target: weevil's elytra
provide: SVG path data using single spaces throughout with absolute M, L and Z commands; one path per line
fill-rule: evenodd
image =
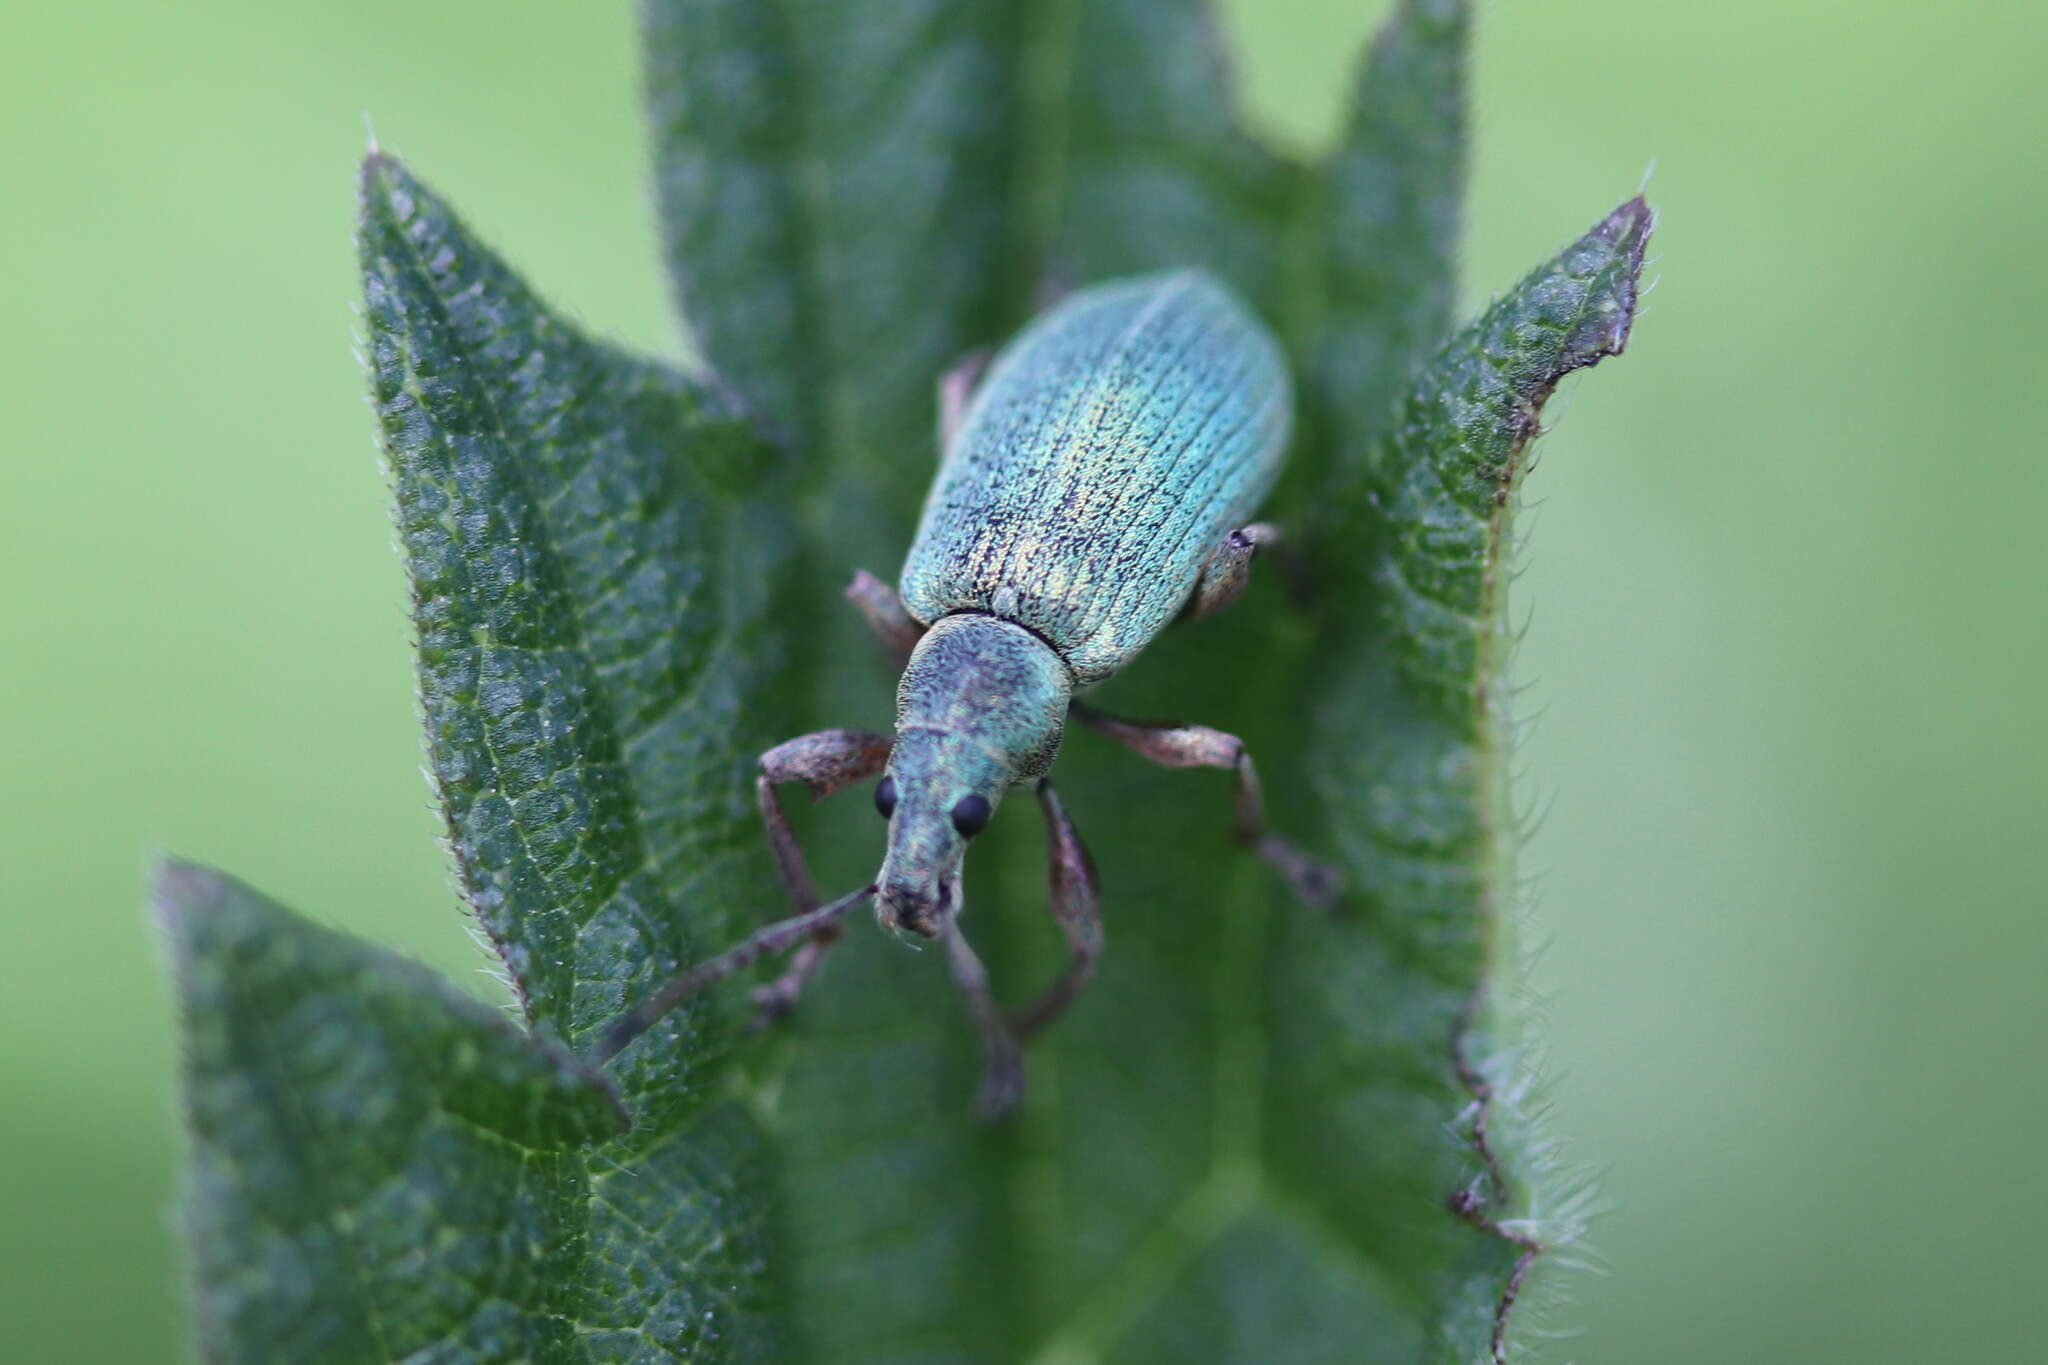
M 935 480 L 900 580 L 901 597 L 911 617 L 927 625 L 955 611 L 984 611 L 1025 625 L 1057 649 L 1083 688 L 1100 682 L 1132 659 L 1181 611 L 1207 560 L 1230 530 L 1246 522 L 1277 476 L 1291 421 L 1290 384 L 1277 346 L 1243 307 L 1206 274 L 1179 272 L 1106 285 L 1076 295 L 1035 322 L 999 357 L 970 402 Z
M 1291 423 L 1290 382 L 1277 345 L 1247 309 L 1206 273 L 1181 271 L 1108 283 L 1077 293 L 1032 322 L 974 384 L 975 361 L 940 381 L 942 458 L 896 590 L 860 571 L 846 593 L 904 663 L 893 735 L 831 730 L 790 741 L 764 754 L 756 789 L 775 860 L 798 913 L 685 974 L 618 1022 L 600 1052 L 608 1059 L 686 995 L 768 953 L 797 948 L 787 972 L 755 995 L 765 1014 L 786 1012 L 821 965 L 844 913 L 872 894 L 885 928 L 944 940 L 947 962 L 983 1033 L 989 1061 L 982 1107 L 996 1113 L 1022 1095 L 1020 1039 L 1056 1019 L 1090 977 L 1102 942 L 1097 892 L 1089 860 L 1048 779 L 1070 716 L 1167 766 L 1224 766 L 1237 774 L 1236 838 L 1274 864 L 1305 900 L 1328 899 L 1330 874 L 1264 830 L 1256 770 L 1236 738 L 1202 726 L 1140 724 L 1108 717 L 1074 699 L 1132 661 L 1173 620 L 1221 609 L 1238 595 L 1254 554 L 1275 532 L 1249 520 L 1278 475 Z M 1070 968 L 1024 1011 L 1004 1013 L 960 927 L 964 851 L 1013 789 L 1035 790 L 1049 831 L 1051 909 L 1073 953 Z M 773 788 L 797 780 L 821 796 L 880 773 L 875 806 L 887 823 L 886 853 L 874 884 L 822 907 Z

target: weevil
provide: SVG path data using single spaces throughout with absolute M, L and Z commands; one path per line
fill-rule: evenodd
M 1125 721 L 1092 709 L 1078 697 L 1122 669 L 1171 623 L 1220 611 L 1242 592 L 1256 550 L 1276 539 L 1274 527 L 1249 520 L 1278 476 L 1292 424 L 1289 376 L 1276 343 L 1247 309 L 1207 273 L 1184 270 L 1105 283 L 1073 294 L 1032 321 L 986 368 L 970 359 L 939 382 L 941 462 L 895 590 L 862 570 L 845 593 L 902 666 L 893 735 L 840 728 L 797 737 L 762 754 L 755 786 L 768 841 L 795 913 L 681 975 L 614 1024 L 599 1052 L 607 1061 L 682 999 L 768 955 L 794 950 L 784 973 L 754 994 L 764 1018 L 787 1013 L 818 970 L 850 910 L 872 896 L 887 930 L 937 940 L 979 1026 L 987 1059 L 981 1109 L 991 1115 L 1015 1105 L 1023 1089 L 1021 1042 L 1059 1017 L 1090 979 L 1103 945 L 1098 888 L 1091 861 L 1048 776 L 1071 718 L 1165 766 L 1230 768 L 1236 776 L 1234 837 L 1274 865 L 1304 901 L 1327 902 L 1334 875 L 1264 828 L 1258 773 L 1238 738 L 1203 726 Z M 1026 1009 L 1005 1013 L 961 928 L 963 855 L 1008 793 L 1032 791 L 1048 828 L 1050 909 L 1068 944 L 1070 964 Z M 879 774 L 874 803 L 887 824 L 886 854 L 873 884 L 822 905 L 775 788 L 799 781 L 818 799 Z

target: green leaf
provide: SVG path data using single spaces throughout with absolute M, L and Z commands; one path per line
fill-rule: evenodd
M 835 625 L 831 585 L 876 556 L 897 554 L 926 473 L 928 383 L 957 347 L 1016 327 L 1039 290 L 1167 264 L 1202 263 L 1234 280 L 1291 339 L 1303 381 L 1304 440 L 1279 503 L 1319 579 L 1309 613 L 1292 612 L 1269 581 L 1226 617 L 1172 633 L 1101 698 L 1112 711 L 1200 720 L 1246 737 L 1287 829 L 1321 834 L 1353 878 L 1348 914 L 1327 921 L 1287 903 L 1267 873 L 1225 846 L 1226 779 L 1157 772 L 1081 733 L 1070 738 L 1056 776 L 1104 872 L 1109 953 L 1086 999 L 1031 1055 L 1032 1102 L 1014 1125 L 990 1131 L 966 1117 L 978 1058 L 940 964 L 856 931 L 804 1003 L 777 1111 L 802 1358 L 812 1361 L 1478 1360 L 1522 1278 L 1523 1247 L 1502 1234 L 1529 1201 L 1500 1068 L 1478 1028 L 1512 964 L 1486 958 L 1500 934 L 1505 822 L 1499 822 L 1498 629 L 1508 503 L 1491 504 L 1482 539 L 1433 540 L 1445 507 L 1373 499 L 1418 469 L 1467 493 L 1446 469 L 1472 461 L 1489 498 L 1510 487 L 1537 403 L 1586 345 L 1557 312 L 1567 294 L 1625 329 L 1641 235 L 1568 253 L 1435 360 L 1394 445 L 1383 444 L 1415 366 L 1445 338 L 1462 162 L 1465 5 L 1418 0 L 1401 5 L 1367 61 L 1342 147 L 1316 175 L 1265 151 L 1238 126 L 1205 8 L 1149 1 L 926 8 L 850 3 L 817 12 L 761 3 L 653 0 L 649 76 L 672 263 L 710 361 L 728 375 L 801 376 L 813 417 L 785 423 L 816 482 L 827 563 L 798 612 L 823 626 L 821 709 L 786 726 L 887 724 L 872 681 L 847 674 L 873 651 Z M 1014 816 L 977 841 L 969 928 L 1011 999 L 1057 968 L 1037 833 Z M 820 281 L 827 325 L 762 331 L 751 281 Z M 834 339 L 870 335 L 911 278 L 920 289 L 905 349 L 878 354 Z M 1390 610 L 1384 596 L 1405 570 L 1426 568 L 1455 620 Z M 1426 691 L 1387 660 L 1427 652 L 1464 671 Z M 824 837 L 825 861 L 865 876 L 879 851 L 871 828 L 853 850 Z M 986 282 L 1025 273 L 991 334 Z M 964 230 L 934 237 L 904 205 L 940 205 Z M 987 230 L 987 207 L 1019 205 L 1012 238 Z M 1444 392 L 1461 400 L 1456 431 L 1440 428 Z M 737 130 L 771 128 L 731 161 Z
M 1529 1079 L 1515 1050 L 1512 840 L 1507 757 L 1510 726 L 1505 605 L 1513 503 L 1542 405 L 1563 375 L 1621 351 L 1632 321 L 1650 214 L 1639 199 L 1623 206 L 1456 334 L 1430 360 L 1399 409 L 1392 433 L 1330 503 L 1340 510 L 1317 559 L 1326 605 L 1316 619 L 1316 678 L 1302 689 L 1308 776 L 1358 898 L 1356 918 L 1323 925 L 1285 922 L 1276 963 L 1275 1054 L 1289 1058 L 1292 1083 L 1268 1090 L 1276 1162 L 1311 1175 L 1319 1205 L 1410 1304 L 1432 1360 L 1506 1359 L 1508 1316 L 1536 1254 L 1576 1234 L 1570 1200 L 1545 1187 L 1521 1102 Z M 1447 1206 L 1482 1239 L 1435 1214 Z
M 796 7 L 773 0 L 650 0 L 642 7 L 647 92 L 666 257 L 683 316 L 714 368 L 830 483 L 825 540 L 856 563 L 900 553 L 929 476 L 937 376 L 973 348 L 1001 342 L 1046 291 L 1165 262 L 1208 265 L 1263 300 L 1277 301 L 1284 286 L 1284 231 L 1299 174 L 1245 135 L 1233 118 L 1208 11 L 1200 6 L 1144 0 L 915 4 L 870 0 Z
M 900 543 L 929 471 L 933 387 L 939 373 L 973 345 L 997 340 L 1027 277 L 1017 249 L 1008 190 L 1018 140 L 1009 109 L 1025 7 L 1009 4 L 894 4 L 868 0 L 794 7 L 772 0 L 651 0 L 643 7 L 648 99 L 657 156 L 655 181 L 672 279 L 692 333 L 719 373 L 778 431 L 797 440 L 813 470 L 832 460 L 843 495 L 840 534 L 880 553 Z
M 365 164 L 360 248 L 368 303 L 373 395 L 397 492 L 399 530 L 411 584 L 430 763 L 466 896 L 500 954 L 528 1016 L 577 1045 L 693 954 L 736 933 L 774 900 L 756 881 L 759 840 L 749 798 L 754 735 L 781 712 L 778 679 L 785 646 L 774 615 L 791 548 L 778 454 L 716 393 L 689 379 L 591 342 L 557 319 L 397 161 L 376 155 Z M 634 1106 L 661 1104 L 671 1119 L 685 1117 L 721 1071 L 686 1011 L 629 1054 L 617 1074 Z
M 1307 218 L 1323 264 L 1312 307 L 1312 327 L 1302 348 L 1308 414 L 1325 463 L 1344 468 L 1366 457 L 1384 433 L 1415 366 L 1443 339 L 1451 324 L 1457 232 L 1465 164 L 1465 57 L 1470 18 L 1465 0 L 1405 0 L 1372 45 L 1355 87 L 1343 137 L 1326 170 L 1323 191 Z
M 1275 317 L 1288 307 L 1290 226 L 1305 179 L 1303 170 L 1265 148 L 1242 128 L 1212 13 L 1204 5 L 1157 0 L 1090 0 L 1038 9 L 1037 99 L 1026 112 L 1023 136 L 1039 143 L 1039 158 L 1019 168 L 1025 196 L 1040 206 L 1043 241 L 1036 245 L 1044 285 L 1055 288 L 1168 266 L 1198 265 L 1216 272 Z
M 187 1214 L 197 1245 L 198 1313 L 209 1359 L 225 1362 L 296 1362 L 573 1360 L 576 1283 L 564 1274 L 579 1233 L 580 1145 L 623 1133 L 626 1117 L 609 1085 L 552 1043 L 525 1035 L 505 1016 L 465 997 L 427 970 L 296 918 L 236 882 L 188 864 L 168 863 L 159 874 L 155 899 L 172 951 L 185 1022 L 185 1095 L 193 1142 Z
M 1467 10 L 1460 0 L 1403 0 L 1368 58 L 1340 149 L 1314 169 L 1271 153 L 1238 124 L 1207 8 L 1188 0 L 792 5 L 775 0 L 647 0 L 647 80 L 668 263 L 707 370 L 687 377 L 598 345 L 562 322 L 394 160 L 365 163 L 361 235 L 372 381 L 413 589 L 429 757 L 464 895 L 501 958 L 531 1034 L 479 1014 L 437 982 L 185 871 L 170 894 L 250 916 L 245 951 L 180 945 L 192 1022 L 202 1298 L 222 1358 L 868 1363 L 1505 1361 L 1535 1258 L 1574 1231 L 1529 1135 L 1513 1005 L 1504 610 L 1514 499 L 1543 401 L 1562 376 L 1622 347 L 1650 216 L 1631 202 L 1447 340 L 1461 175 Z M 932 468 L 933 382 L 964 350 L 1005 337 L 1045 294 L 1115 273 L 1202 264 L 1233 280 L 1288 340 L 1301 385 L 1299 449 L 1275 505 L 1294 542 L 1231 613 L 1172 632 L 1098 698 L 1108 711 L 1203 721 L 1245 737 L 1280 829 L 1341 864 L 1349 884 L 1340 913 L 1308 912 L 1227 842 L 1228 777 L 1160 771 L 1084 732 L 1070 736 L 1057 780 L 1102 869 L 1109 950 L 1092 990 L 1030 1056 L 1031 1100 L 995 1128 L 970 1118 L 979 1048 L 942 964 L 856 924 L 776 1048 L 744 1053 L 739 982 L 680 1009 L 619 1056 L 604 1087 L 566 1057 L 673 972 L 784 909 L 749 802 L 756 753 L 820 725 L 886 726 L 888 678 L 837 593 L 856 566 L 891 571 Z M 1008 998 L 1023 999 L 1062 964 L 1032 820 L 1013 814 L 976 842 L 966 924 Z M 462 1118 L 461 1138 L 528 1143 L 516 1170 L 440 1142 L 351 1132 L 329 1086 L 339 1057 L 372 1066 L 405 1113 Z M 828 891 L 872 873 L 880 839 L 852 799 L 802 827 Z M 337 1197 L 357 1156 L 380 1166 L 394 1211 Z M 273 1032 L 272 1016 L 332 996 L 315 1030 Z M 465 1087 L 479 1029 L 495 1042 L 482 1099 Z M 281 1207 L 311 1251 L 251 1230 Z
M 429 756 L 464 890 L 533 1027 L 579 1045 L 631 1001 L 768 906 L 745 794 L 750 738 L 779 709 L 780 636 L 770 628 L 791 545 L 779 494 L 787 463 L 721 398 L 687 379 L 596 345 L 556 319 L 394 160 L 373 155 L 364 165 L 361 237 L 374 398 L 399 498 L 399 527 L 413 586 Z M 418 1297 L 351 1297 L 262 1252 L 233 1219 L 200 1220 L 202 1295 L 233 1305 L 208 1338 L 214 1352 L 248 1360 L 294 1358 L 270 1340 L 318 1294 L 319 1343 L 337 1359 L 402 1358 L 438 1331 L 476 1360 L 778 1360 L 781 1337 L 768 1317 L 767 1153 L 723 1048 L 712 1001 L 669 1018 L 620 1059 L 612 1077 L 634 1127 L 589 1150 L 563 1150 L 528 1170 L 475 1163 L 478 1209 L 438 1209 L 450 1228 L 542 1181 L 547 1212 L 461 1255 L 433 1255 Z M 263 1014 L 222 1015 L 234 960 L 191 993 L 191 1017 L 230 1040 L 193 1073 L 196 1115 L 202 1079 L 242 1090 L 256 1128 L 201 1207 L 256 1208 L 260 1145 L 293 1138 L 270 1186 L 302 1181 L 327 1254 L 381 1278 L 401 1265 L 392 1248 L 439 1245 L 380 1206 L 368 1214 L 322 1195 L 319 1180 L 362 1136 L 348 1127 L 296 1130 L 320 1053 L 267 1081 L 252 1074 Z M 337 1018 L 307 1044 L 345 1051 L 354 1021 L 376 1022 L 387 987 L 352 998 L 336 979 Z M 413 1070 L 387 1082 L 410 1103 L 475 1116 L 432 1090 L 434 1033 L 422 1027 Z M 496 1313 L 500 1287 L 540 1283 L 507 1303 L 538 1325 L 448 1329 L 437 1305 L 478 1299 L 479 1322 Z M 448 992 L 414 973 L 407 980 L 427 1006 Z
M 374 154 L 363 167 L 360 233 L 373 396 L 398 496 L 400 536 L 411 578 L 429 756 L 462 886 L 537 1037 L 465 1001 L 428 975 L 300 923 L 208 874 L 181 868 L 168 876 L 192 1033 L 197 1255 L 206 1350 L 224 1360 L 643 1362 L 785 1360 L 784 1334 L 765 1310 L 775 1264 L 768 1233 L 772 1164 L 711 1000 L 671 1016 L 622 1056 L 602 1085 L 545 1038 L 577 1045 L 703 949 L 773 907 L 745 792 L 763 718 L 786 710 L 777 592 L 790 563 L 785 460 L 708 387 L 591 342 L 557 319 L 396 161 Z
M 750 737 L 777 707 L 780 646 L 771 625 L 790 540 L 776 494 L 783 462 L 721 398 L 690 380 L 592 343 L 555 318 L 397 162 L 375 155 L 364 166 L 361 236 L 375 402 L 398 495 L 400 534 L 412 583 L 429 757 L 464 892 L 501 957 L 529 1021 L 577 1045 L 693 957 L 771 906 L 746 797 Z M 766 1316 L 766 1154 L 707 1005 L 669 1017 L 612 1068 L 635 1129 L 578 1167 L 583 1222 L 574 1248 L 580 1341 L 590 1360 L 778 1359 L 777 1333 Z

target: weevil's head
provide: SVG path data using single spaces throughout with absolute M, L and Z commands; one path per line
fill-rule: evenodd
M 898 687 L 896 737 L 888 768 L 875 791 L 877 809 L 890 821 L 887 851 L 878 879 L 877 914 L 887 929 L 933 937 L 961 909 L 961 868 L 968 842 L 985 828 L 1005 792 L 1045 776 L 1059 748 L 1073 677 L 1060 657 L 1036 635 L 1014 623 L 976 612 L 942 617 L 920 639 Z

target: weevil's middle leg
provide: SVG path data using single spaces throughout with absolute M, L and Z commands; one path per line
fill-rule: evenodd
M 819 900 L 805 858 L 774 790 L 779 783 L 802 781 L 817 800 L 883 770 L 893 745 L 891 737 L 860 730 L 826 730 L 790 740 L 762 754 L 756 784 L 757 801 L 779 876 L 798 916 L 818 909 Z M 753 992 L 757 1008 L 756 1027 L 788 1014 L 808 982 L 816 976 L 831 945 L 844 930 L 836 920 L 820 924 L 794 955 L 782 976 Z
M 1028 1038 L 1061 1016 L 1091 978 L 1103 944 L 1098 885 L 1093 864 L 1061 802 L 1048 781 L 1041 781 L 1037 791 L 1047 827 L 1050 908 L 1066 939 L 1072 959 L 1068 968 L 1034 1003 L 1013 1017 L 1013 1025 L 1018 1036 Z
M 1022 1048 L 1017 1035 L 993 994 L 985 968 L 967 941 L 955 917 L 949 917 L 942 932 L 951 973 L 968 1004 L 982 1038 L 985 1057 L 984 1079 L 977 1110 L 986 1121 L 998 1118 L 1016 1106 L 1023 1097 L 1025 1082 Z
M 926 628 L 912 617 L 895 590 L 864 569 L 856 571 L 843 595 L 860 611 L 872 631 L 891 652 L 899 667 L 905 665 Z
M 1277 544 L 1281 538 L 1278 527 L 1269 523 L 1255 523 L 1230 531 L 1205 563 L 1182 615 L 1184 619 L 1198 619 L 1224 609 L 1236 601 L 1248 583 L 1251 561 L 1261 547 Z
M 1254 765 L 1240 738 L 1205 726 L 1134 722 L 1117 718 L 1075 702 L 1070 712 L 1084 723 L 1154 762 L 1173 768 L 1213 767 L 1233 770 L 1237 786 L 1232 835 L 1239 844 L 1255 851 L 1281 873 L 1298 899 L 1316 908 L 1328 908 L 1342 884 L 1336 870 L 1303 854 L 1290 843 L 1265 831 L 1261 785 Z

